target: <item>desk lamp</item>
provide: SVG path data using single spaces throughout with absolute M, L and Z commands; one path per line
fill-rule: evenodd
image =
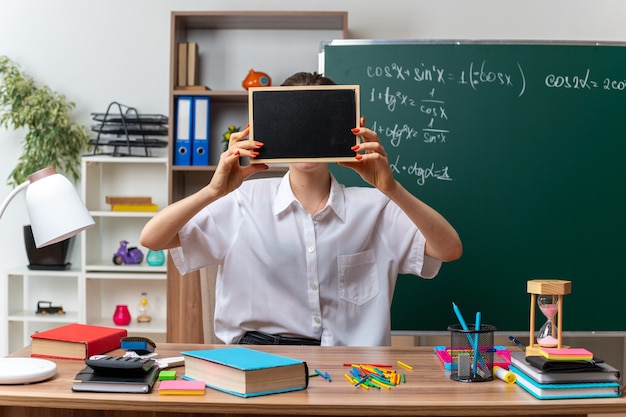
M 542 346 L 540 338 L 546 336 L 550 336 L 556 339 L 556 347 L 559 348 L 565 347 L 562 344 L 562 296 L 571 293 L 571 281 L 551 279 L 538 279 L 527 281 L 527 292 L 530 293 L 530 326 L 529 345 L 526 349 L 526 355 L 541 355 L 540 352 Z M 544 325 L 540 331 L 535 344 L 535 315 L 536 299 L 544 314 L 548 319 L 549 326 Z M 558 321 L 556 328 L 556 335 L 554 334 L 554 326 L 553 322 L 555 315 Z M 542 334 L 546 326 L 551 330 L 549 335 Z M 556 305 L 556 312 L 554 308 Z
M 54 168 L 47 167 L 30 175 L 28 180 L 17 187 L 9 194 L 0 207 L 0 220 L 8 205 L 19 192 L 26 189 L 26 203 L 36 247 L 39 248 L 53 244 L 73 236 L 95 224 L 73 186 L 67 178 L 55 172 Z M 0 384 L 16 384 L 38 382 L 52 377 L 56 372 L 57 367 L 54 362 L 36 358 L 22 358 L 0 358 Z
M 55 172 L 54 168 L 47 167 L 30 175 L 28 180 L 16 187 L 7 197 L 0 207 L 0 219 L 8 205 L 19 192 L 26 189 L 26 204 L 37 249 L 66 239 L 95 224 L 73 186 L 67 178 Z

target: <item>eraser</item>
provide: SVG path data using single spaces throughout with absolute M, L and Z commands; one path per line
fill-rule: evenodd
M 161 370 L 159 374 L 159 380 L 175 380 L 176 378 L 176 371 L 174 370 Z

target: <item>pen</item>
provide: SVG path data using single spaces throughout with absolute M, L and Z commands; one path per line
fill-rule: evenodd
M 512 336 L 509 336 L 509 339 L 519 347 L 522 351 L 526 351 L 526 346 L 519 341 L 519 340 Z
M 480 355 L 479 348 L 479 338 L 480 334 L 476 332 L 474 343 L 474 355 L 473 366 L 474 376 L 476 376 L 478 370 L 477 367 L 477 362 Z M 480 329 L 481 313 L 477 311 L 475 321 L 475 326 L 474 330 L 479 331 Z

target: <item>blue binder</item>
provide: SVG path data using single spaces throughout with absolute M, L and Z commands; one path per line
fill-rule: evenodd
M 176 126 L 174 142 L 174 165 L 186 166 L 191 165 L 191 144 L 193 128 L 192 107 L 193 109 L 193 98 L 188 96 L 179 96 L 176 100 Z
M 193 152 L 191 158 L 191 164 L 195 166 L 209 166 L 209 148 L 210 104 L 209 97 L 195 97 L 193 105 L 194 122 L 192 142 L 192 148 Z

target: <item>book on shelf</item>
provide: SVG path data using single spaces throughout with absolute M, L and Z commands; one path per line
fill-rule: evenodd
M 554 383 L 544 384 L 536 382 L 518 369 L 513 365 L 508 369 L 516 375 L 516 383 L 535 397 L 539 399 L 565 399 L 588 398 L 620 397 L 621 393 L 621 386 L 616 382 L 596 382 L 574 383 Z
M 206 91 L 210 90 L 210 88 L 206 86 L 202 85 L 190 85 L 186 86 L 179 86 L 175 87 L 179 90 L 188 91 Z
M 122 338 L 127 336 L 127 330 L 122 328 L 116 328 L 74 323 L 39 332 L 31 335 L 31 356 L 36 357 L 46 357 L 51 358 L 83 360 L 91 356 L 105 353 L 120 347 Z
M 188 42 L 187 45 L 187 85 L 192 86 L 197 85 L 199 81 L 198 71 L 199 67 L 198 44 L 195 42 Z
M 204 381 L 208 387 L 242 397 L 251 397 L 305 389 L 308 385 L 308 368 L 305 361 L 243 347 L 229 347 L 207 350 L 196 350 L 181 352 L 185 359 L 185 374 L 182 379 Z
M 150 393 L 157 379 L 160 371 L 159 365 L 154 364 L 146 373 L 139 375 L 114 375 L 95 372 L 93 368 L 86 366 L 77 374 L 72 382 L 72 390 L 78 392 L 95 392 L 118 393 Z
M 621 371 L 609 364 L 602 362 L 596 362 L 594 368 L 585 368 L 575 371 L 568 370 L 564 371 L 547 371 L 534 366 L 528 359 L 532 361 L 534 357 L 526 357 L 525 352 L 511 352 L 511 364 L 517 372 L 522 372 L 528 377 L 539 383 L 545 384 L 550 383 L 600 382 L 616 382 L 621 380 Z
M 184 86 L 188 85 L 187 80 L 187 67 L 188 61 L 187 54 L 188 50 L 187 43 L 182 42 L 177 44 L 177 86 Z
M 112 204 L 111 210 L 115 212 L 158 212 L 158 205 L 153 203 L 151 204 Z
M 118 204 L 152 204 L 152 197 L 148 196 L 106 196 L 105 199 L 106 203 L 111 205 Z
M 204 395 L 206 388 L 204 381 L 194 380 L 162 380 L 159 385 L 158 390 L 159 395 Z

